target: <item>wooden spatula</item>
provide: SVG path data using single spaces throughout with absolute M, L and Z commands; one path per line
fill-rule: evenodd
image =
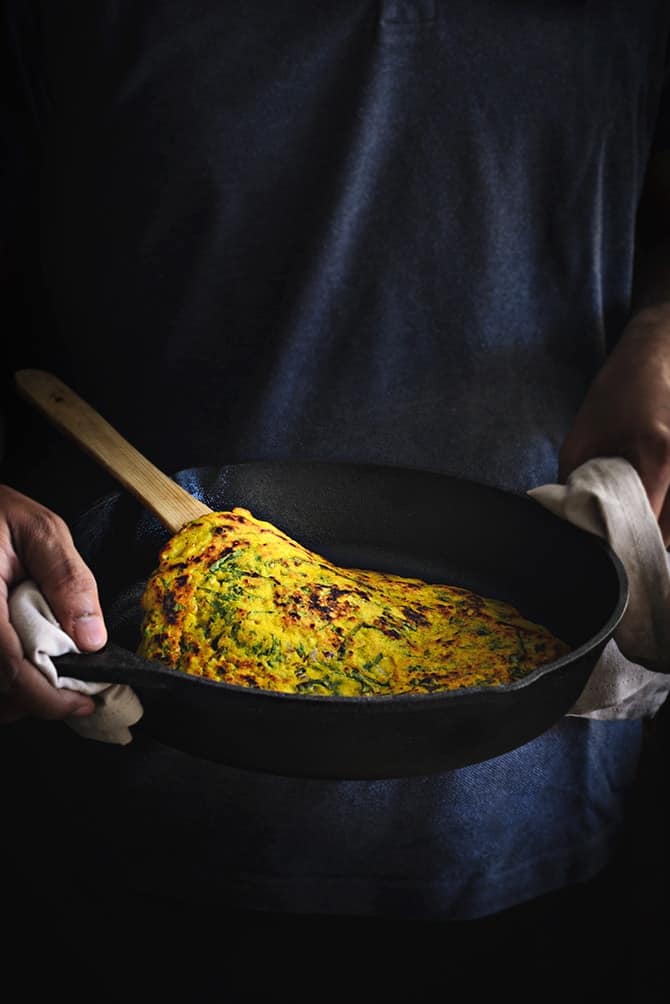
M 49 372 L 33 369 L 24 369 L 15 373 L 15 382 L 18 392 L 95 459 L 113 477 L 155 515 L 171 533 L 176 533 L 187 523 L 212 510 L 187 492 L 146 458 L 111 426 L 104 418 L 60 380 Z

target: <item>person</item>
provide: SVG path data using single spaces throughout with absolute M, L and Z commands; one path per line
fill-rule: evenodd
M 4 588 L 0 632 L 4 758 L 10 764 L 11 854 L 20 854 L 16 901 L 124 905 L 130 913 L 151 902 L 172 931 L 207 907 L 254 931 L 291 931 L 294 946 L 311 930 L 326 944 L 340 924 L 363 954 L 368 930 L 434 925 L 468 926 L 592 886 L 617 856 L 641 754 L 643 722 L 567 716 L 540 737 L 498 758 L 435 776 L 369 781 L 295 779 L 242 771 L 188 757 L 140 733 L 124 751 L 77 737 L 61 720 L 92 712 L 92 699 L 50 687 L 24 657 L 6 612 L 6 592 L 24 576 L 35 578 L 64 628 L 84 651 L 103 646 L 108 630 L 96 580 L 75 529 L 79 516 L 118 485 L 15 395 L 11 374 L 33 366 L 54 371 L 161 468 L 171 473 L 251 460 L 309 459 L 390 465 L 443 472 L 519 492 L 558 479 L 593 455 L 623 455 L 638 469 L 665 537 L 670 542 L 670 309 L 666 244 L 670 223 L 670 96 L 667 92 L 670 11 L 664 2 L 502 4 L 486 0 L 340 0 L 336 3 L 125 2 L 47 4 L 6 1 L 6 264 L 5 453 L 0 494 L 0 548 Z

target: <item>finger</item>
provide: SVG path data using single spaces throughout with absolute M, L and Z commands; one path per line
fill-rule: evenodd
M 10 690 L 0 698 L 0 723 L 7 723 L 26 717 L 54 720 L 90 715 L 95 709 L 95 702 L 90 698 L 73 691 L 54 687 L 37 668 L 24 658 Z
M 95 709 L 95 703 L 85 695 L 55 687 L 24 656 L 20 640 L 9 621 L 6 602 L 0 608 L 0 723 L 6 724 L 28 716 L 32 718 L 59 719 L 91 714 Z
M 6 618 L 6 609 L 0 622 L 0 663 L 2 686 L 0 697 L 0 721 L 7 722 L 28 715 L 41 718 L 60 719 L 72 715 L 89 714 L 95 710 L 95 704 L 90 698 L 72 691 L 56 688 L 24 656 L 19 638 Z
M 658 519 L 660 529 L 666 548 L 670 547 L 670 496 L 667 494 Z
M 45 596 L 62 628 L 75 642 L 81 650 L 94 651 L 102 647 L 107 641 L 107 633 L 100 604 L 97 586 L 94 576 L 75 548 L 70 532 L 63 520 L 46 510 L 30 523 L 30 532 L 25 534 L 20 542 L 25 565 Z
M 9 621 L 6 602 L 3 597 L 0 619 L 0 695 L 10 693 L 21 670 L 24 657 L 20 641 Z
M 665 546 L 670 545 L 670 444 L 666 435 L 645 438 L 641 448 L 629 451 L 627 457 L 636 469 L 647 494 L 651 509 L 656 517 Z
M 558 481 L 565 484 L 570 474 L 589 459 L 599 453 L 588 439 L 578 434 L 577 430 L 573 430 L 566 438 L 558 452 Z
M 667 521 L 667 514 L 663 516 L 670 485 L 670 445 L 667 440 L 662 441 L 658 440 L 649 440 L 645 442 L 644 449 L 638 447 L 635 451 L 630 451 L 627 457 L 636 468 L 645 489 L 652 509 L 660 525 L 662 520 Z

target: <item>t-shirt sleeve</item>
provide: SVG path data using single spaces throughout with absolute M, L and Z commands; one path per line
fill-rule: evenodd
M 37 198 L 41 142 L 40 110 L 44 99 L 39 86 L 38 26 L 31 3 L 6 0 L 0 6 L 0 328 L 8 334 L 0 358 L 0 465 L 6 460 L 5 422 L 13 401 L 12 375 L 15 363 L 13 350 L 25 333 L 21 329 L 21 319 L 28 317 L 25 309 L 27 252 L 36 234 Z
M 0 85 L 2 97 L 0 101 L 0 206 L 1 238 L 6 246 L 21 230 L 20 220 L 27 201 L 33 197 L 39 169 L 41 125 L 45 98 L 44 89 L 40 82 L 40 69 L 37 22 L 29 16 L 30 4 L 19 6 L 6 1 L 0 8 Z

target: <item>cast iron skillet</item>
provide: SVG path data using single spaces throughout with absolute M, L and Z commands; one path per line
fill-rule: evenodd
M 331 778 L 376 778 L 432 773 L 490 758 L 529 741 L 561 718 L 578 698 L 604 646 L 623 614 L 627 593 L 624 571 L 611 550 L 600 540 L 551 515 L 536 502 L 475 483 L 415 470 L 308 463 L 253 463 L 227 467 L 218 472 L 197 472 L 199 480 L 210 481 L 207 504 L 222 510 L 240 504 L 340 564 L 396 572 L 467 587 L 509 601 L 574 646 L 573 652 L 512 685 L 423 695 L 347 699 L 271 693 L 198 680 L 136 657 L 130 648 L 138 641 L 138 621 L 127 615 L 128 600 L 139 601 L 139 591 L 153 567 L 163 531 L 133 543 L 131 523 L 141 512 L 132 499 L 120 500 L 109 524 L 108 546 L 90 558 L 100 582 L 114 583 L 126 620 L 118 635 L 123 644 L 111 644 L 99 655 L 61 657 L 59 670 L 75 677 L 131 683 L 139 693 L 146 712 L 142 727 L 167 745 L 232 766 L 292 775 Z
M 146 711 L 139 727 L 163 743 L 193 755 L 241 768 L 304 777 L 366 779 L 431 774 L 485 760 L 524 744 L 551 727 L 572 707 L 620 620 L 627 601 L 627 579 L 619 559 L 603 541 L 554 516 L 534 500 L 482 484 L 424 471 L 390 467 L 294 462 L 267 462 L 185 472 L 175 478 L 188 488 L 196 482 L 205 505 L 222 510 L 241 505 L 342 566 L 378 569 L 466 587 L 515 604 L 526 616 L 545 625 L 571 645 L 573 651 L 513 684 L 420 695 L 344 698 L 283 694 L 200 680 L 137 657 L 133 651 L 139 639 L 139 595 L 156 562 L 159 545 L 171 535 L 128 494 L 105 500 L 87 514 L 78 530 L 78 540 L 98 579 L 113 639 L 102 653 L 59 657 L 59 672 L 82 679 L 129 683 L 137 690 Z

